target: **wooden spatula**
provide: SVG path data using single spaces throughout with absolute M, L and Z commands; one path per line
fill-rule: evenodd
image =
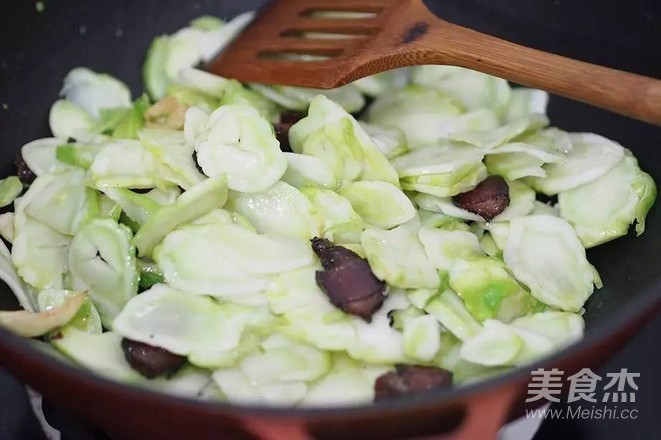
M 487 73 L 524 85 L 541 89 L 656 124 L 661 124 L 661 80 L 620 71 L 567 58 L 515 44 L 443 21 L 431 13 L 420 0 L 275 0 L 264 8 L 260 14 L 208 68 L 212 73 L 248 82 L 322 88 L 334 88 L 365 76 L 400 67 L 427 64 L 455 65 Z M 292 55 L 306 55 L 306 60 L 292 59 Z M 361 14 L 342 14 L 341 10 Z

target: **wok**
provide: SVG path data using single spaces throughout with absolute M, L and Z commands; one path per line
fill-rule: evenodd
M 196 402 L 157 394 L 108 381 L 59 362 L 32 348 L 23 340 L 0 329 L 0 364 L 53 402 L 65 406 L 120 439 L 231 439 L 236 440 L 369 439 L 382 440 L 450 434 L 452 438 L 471 439 L 493 438 L 499 425 L 523 413 L 526 387 L 532 369 L 559 367 L 568 375 L 586 367 L 595 368 L 623 344 L 644 322 L 656 314 L 661 303 L 661 271 L 658 265 L 658 251 L 661 247 L 661 209 L 656 205 L 649 214 L 647 230 L 639 239 L 631 235 L 589 251 L 588 257 L 602 275 L 605 287 L 594 294 L 585 307 L 586 333 L 584 340 L 540 362 L 492 379 L 456 389 L 372 405 L 348 408 L 297 410 L 233 406 Z M 22 0 L 5 0 L 0 6 L 0 105 L 0 162 L 4 175 L 14 172 L 11 164 L 23 143 L 47 134 L 47 114 L 68 69 L 80 65 L 115 75 L 132 86 L 134 95 L 140 92 L 140 69 L 146 49 L 154 35 L 174 32 L 190 19 L 206 13 L 230 18 L 240 12 L 259 7 L 263 1 L 102 0 L 91 2 L 82 0 L 46 1 L 44 13 L 38 13 L 33 2 Z M 661 77 L 661 68 L 651 46 L 645 51 L 645 41 L 654 42 L 654 15 L 647 21 L 643 12 L 610 11 L 610 21 L 599 21 L 611 6 L 597 1 L 576 2 L 531 0 L 471 1 L 429 1 L 431 8 L 448 20 L 538 48 L 652 76 Z M 596 131 L 632 149 L 645 170 L 661 183 L 661 129 L 553 96 L 549 112 L 553 123 L 569 131 Z M 0 308 L 18 307 L 8 287 L 0 285 Z M 652 2 L 640 2 L 651 14 Z

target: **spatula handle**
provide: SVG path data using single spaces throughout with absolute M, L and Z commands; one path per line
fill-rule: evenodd
M 600 107 L 634 118 L 661 125 L 661 80 L 604 67 L 525 47 L 439 20 L 438 26 L 432 26 L 425 38 L 419 41 L 420 49 L 426 48 L 426 63 L 435 64 L 451 64 L 484 72 L 531 87 L 543 89 L 553 93 Z M 445 49 L 433 50 L 434 42 Z

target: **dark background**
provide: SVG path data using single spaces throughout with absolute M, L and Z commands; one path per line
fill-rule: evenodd
M 140 91 L 140 68 L 146 48 L 154 35 L 176 31 L 190 19 L 205 13 L 217 14 L 222 10 L 231 16 L 251 5 L 259 5 L 261 1 L 232 1 L 221 7 L 221 1 L 101 0 L 45 0 L 45 12 L 39 14 L 32 0 L 0 0 L 0 148 L 17 151 L 23 143 L 47 133 L 46 115 L 61 86 L 61 80 L 70 68 L 80 65 L 112 73 L 128 83 L 136 94 Z M 657 0 L 630 0 L 626 2 L 587 0 L 440 0 L 426 2 L 444 19 L 516 42 L 592 62 L 661 78 L 661 2 Z M 638 381 L 637 403 L 629 406 L 640 411 L 636 421 L 606 420 L 546 421 L 536 439 L 541 440 L 564 438 L 589 440 L 646 439 L 661 439 L 661 418 L 656 415 L 656 405 L 661 404 L 655 378 L 661 363 L 661 355 L 657 350 L 657 335 L 661 334 L 661 318 L 656 318 L 621 352 L 598 372 L 602 375 L 625 368 L 642 374 Z M 592 112 L 596 121 L 573 119 L 573 113 L 563 111 L 569 103 L 554 96 L 550 110 L 552 122 L 567 130 L 580 130 L 598 120 L 600 133 L 616 139 L 626 139 L 633 143 L 651 142 L 661 147 L 661 130 L 639 123 L 632 123 L 603 112 Z M 0 440 L 42 440 L 36 420 L 32 417 L 22 386 L 0 371 Z M 64 420 L 60 411 L 59 418 L 68 432 L 64 440 L 89 438 L 89 431 L 74 420 Z M 0 170 L 3 175 L 11 168 L 6 163 Z M 25 108 L 36 109 L 31 113 L 14 111 Z

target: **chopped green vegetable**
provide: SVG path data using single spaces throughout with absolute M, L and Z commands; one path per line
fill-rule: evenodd
M 378 126 L 398 128 L 404 132 L 408 143 L 411 148 L 434 144 L 454 131 L 454 119 L 463 114 L 464 110 L 461 104 L 442 93 L 417 86 L 410 86 L 406 88 L 382 95 L 373 102 L 367 113 L 367 122 Z M 485 125 L 485 129 L 494 128 Z
M 139 288 L 145 290 L 149 289 L 156 284 L 164 283 L 165 281 L 163 275 L 158 267 L 156 263 L 146 261 L 142 259 L 138 259 L 136 263 L 139 271 Z
M 258 111 L 251 107 L 243 105 L 228 105 L 219 108 L 209 115 L 198 109 L 192 108 L 187 112 L 184 130 L 186 140 L 195 146 L 198 163 L 207 176 L 227 175 L 227 182 L 230 189 L 243 192 L 259 192 L 267 189 L 282 177 L 287 166 L 287 162 L 281 150 L 270 123 L 260 115 Z
M 418 238 L 419 220 L 415 217 L 414 219 L 389 231 L 378 229 L 366 229 L 361 236 L 361 244 L 372 269 L 376 276 L 393 286 L 405 288 L 436 288 L 440 282 L 438 273 L 428 259 L 423 247 Z
M 23 190 L 23 186 L 21 182 L 17 176 L 11 176 L 0 180 L 0 207 L 4 207 L 10 204 L 20 195 Z
M 645 230 L 645 218 L 656 198 L 657 190 L 653 179 L 647 174 L 641 171 L 636 160 L 628 150 L 620 163 L 602 176 L 591 182 L 559 194 L 558 201 L 561 216 L 572 224 L 583 245 L 587 248 L 609 241 L 617 237 L 625 235 L 633 221 L 637 222 L 636 231 L 639 236 Z
M 77 290 L 87 290 L 90 298 L 96 307 L 106 328 L 112 328 L 112 321 L 132 297 L 136 295 L 138 284 L 138 274 L 136 270 L 135 250 L 131 243 L 132 234 L 127 227 L 118 224 L 110 219 L 98 219 L 81 228 L 74 237 L 68 252 L 68 264 L 72 277 L 73 288 Z
M 416 211 L 412 203 L 399 188 L 387 182 L 371 181 L 359 181 L 342 188 L 337 192 L 349 200 L 355 210 L 365 222 L 380 228 L 389 229 L 407 222 L 416 216 Z
M 546 177 L 530 178 L 533 188 L 548 195 L 554 195 L 580 186 L 595 180 L 606 173 L 622 160 L 625 151 L 622 146 L 599 135 L 588 133 L 573 133 L 570 137 L 573 148 L 567 155 L 565 161 L 558 163 L 552 163 L 545 166 Z
M 586 259 L 585 251 L 572 227 L 564 220 L 554 216 L 544 215 L 537 215 L 517 218 L 510 222 L 509 233 L 504 250 L 504 260 L 516 277 L 530 288 L 531 296 L 548 305 L 562 310 L 578 312 L 593 291 L 595 279 L 593 268 Z
M 227 199 L 227 178 L 222 175 L 217 177 L 207 179 L 183 194 L 171 205 L 163 207 L 153 215 L 149 215 L 145 222 L 135 235 L 134 242 L 140 256 L 150 256 L 154 248 L 167 234 L 178 226 L 189 222 L 207 213 L 216 208 L 222 207 Z

